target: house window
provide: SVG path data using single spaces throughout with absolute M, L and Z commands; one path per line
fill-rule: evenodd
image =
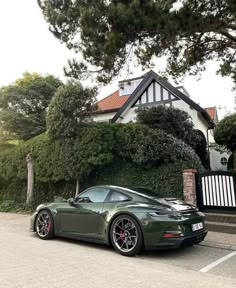
M 162 101 L 161 100 L 161 86 L 157 83 L 155 83 L 155 98 L 156 102 Z
M 163 89 L 163 98 L 164 102 L 165 100 L 169 100 L 169 92 L 165 89 Z
M 148 103 L 153 103 L 154 101 L 154 94 L 153 85 L 155 84 L 151 84 L 148 89 Z
M 146 104 L 147 102 L 147 95 L 145 91 L 141 98 L 141 104 Z
M 120 96 L 127 95 L 131 95 L 133 92 L 135 90 L 142 80 L 143 79 L 139 79 L 139 80 L 125 82 L 120 84 Z
M 226 157 L 222 157 L 220 161 L 223 166 L 227 165 L 228 161 Z

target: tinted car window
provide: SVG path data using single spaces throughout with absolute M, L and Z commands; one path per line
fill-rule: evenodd
M 111 202 L 127 201 L 130 199 L 125 195 L 116 191 L 113 191 L 108 201 Z
M 89 198 L 91 202 L 99 203 L 100 202 L 104 202 L 107 196 L 110 191 L 110 189 L 104 188 L 92 188 L 94 189 L 90 189 L 81 194 L 78 199 L 78 202 L 83 202 L 82 200 L 87 197 Z

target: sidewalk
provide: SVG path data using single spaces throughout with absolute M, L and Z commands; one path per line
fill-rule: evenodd
M 226 249 L 236 251 L 236 234 L 231 234 L 221 233 L 217 232 L 209 231 L 204 241 L 199 244 L 201 245 L 210 247 Z

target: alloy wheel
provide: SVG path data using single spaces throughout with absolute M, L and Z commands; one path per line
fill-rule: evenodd
M 119 218 L 114 224 L 112 234 L 113 238 L 113 242 L 116 246 L 121 252 L 130 252 L 136 247 L 138 240 L 138 233 L 137 228 L 135 224 L 131 219 L 125 218 Z
M 41 211 L 38 216 L 36 222 L 36 230 L 39 237 L 44 238 L 48 236 L 51 232 L 52 221 L 50 215 L 48 211 L 44 210 L 45 211 Z

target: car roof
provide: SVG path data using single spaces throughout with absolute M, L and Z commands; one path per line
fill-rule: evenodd
M 144 191 L 140 192 L 139 189 L 143 189 L 148 190 L 153 193 L 152 197 L 155 196 L 158 198 L 157 194 L 152 191 L 149 188 L 140 186 L 125 186 L 107 185 L 97 185 L 89 188 L 109 188 L 117 191 L 126 193 L 130 194 L 134 194 L 142 197 L 149 198 L 150 198 L 151 195 L 146 194 Z

